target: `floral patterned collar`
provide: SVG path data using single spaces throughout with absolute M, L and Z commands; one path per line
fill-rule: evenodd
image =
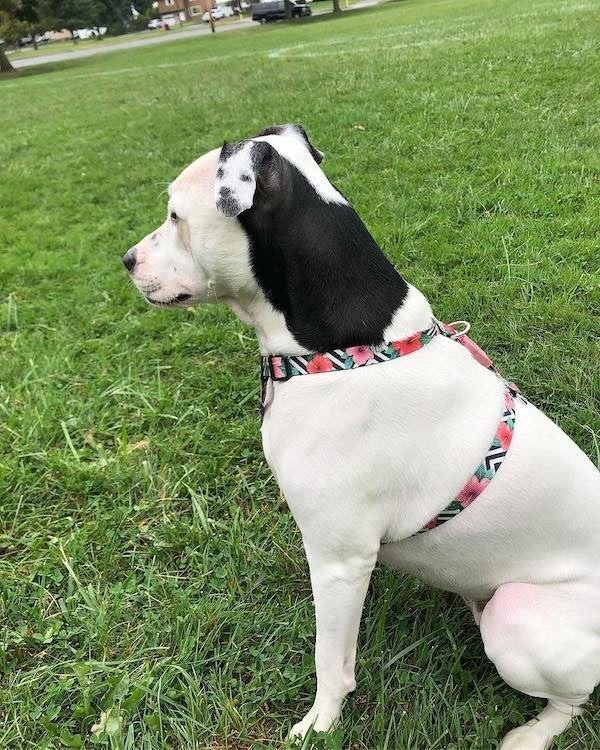
M 448 325 L 434 319 L 431 326 L 406 338 L 375 347 L 365 346 L 355 346 L 318 353 L 313 353 L 295 356 L 273 356 L 263 357 L 261 367 L 261 404 L 263 417 L 268 404 L 267 394 L 269 381 L 286 381 L 295 376 L 354 369 L 397 359 L 417 351 L 433 340 L 435 336 L 442 335 L 463 345 L 480 364 L 495 373 L 505 384 L 501 418 L 489 447 L 482 460 L 456 497 L 433 518 L 412 535 L 416 536 L 440 526 L 463 511 L 482 493 L 501 466 L 511 443 L 515 426 L 515 397 L 527 403 L 515 385 L 501 378 L 487 354 L 471 339 L 466 335 L 471 325 L 462 320 Z M 383 540 L 384 544 L 394 540 Z
M 320 353 L 313 353 L 295 356 L 269 356 L 262 359 L 262 373 L 274 381 L 285 381 L 294 376 L 328 372 L 338 370 L 348 370 L 392 360 L 411 353 L 420 349 L 432 340 L 438 331 L 438 325 L 435 321 L 429 329 L 413 334 L 405 339 L 391 342 L 381 346 L 373 347 L 364 345 L 332 350 Z

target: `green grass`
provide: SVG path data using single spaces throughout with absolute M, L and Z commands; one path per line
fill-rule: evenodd
M 120 262 L 123 251 L 164 219 L 166 185 L 193 158 L 227 139 L 250 135 L 266 124 L 299 120 L 327 155 L 325 169 L 352 201 L 398 268 L 430 297 L 441 319 L 466 318 L 497 363 L 597 461 L 600 437 L 598 348 L 600 303 L 598 252 L 599 176 L 597 5 L 591 0 L 409 0 L 342 17 L 184 41 L 38 68 L 0 82 L 0 163 L 3 167 L 0 233 L 0 747 L 7 750 L 102 746 L 140 750 L 203 748 L 279 748 L 290 725 L 309 707 L 314 685 L 312 658 L 313 621 L 307 570 L 297 531 L 262 457 L 258 431 L 256 349 L 252 334 L 220 306 L 184 312 L 149 310 L 127 279 Z M 504 686 L 486 659 L 472 617 L 455 597 L 377 569 L 361 627 L 357 691 L 347 704 L 342 727 L 323 747 L 369 750 L 488 750 L 513 725 L 530 718 L 539 703 Z M 591 750 L 600 747 L 597 701 L 559 746 Z

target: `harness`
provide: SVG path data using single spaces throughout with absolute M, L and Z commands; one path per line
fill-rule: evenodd
M 409 355 L 421 349 L 440 334 L 464 346 L 476 360 L 503 381 L 505 387 L 501 417 L 490 445 L 482 460 L 456 497 L 437 515 L 416 532 L 415 536 L 440 526 L 453 518 L 468 507 L 484 490 L 499 470 L 506 456 L 511 443 L 515 427 L 515 397 L 526 402 L 516 385 L 502 378 L 487 355 L 467 334 L 471 325 L 465 321 L 458 321 L 450 325 L 442 323 L 434 319 L 431 326 L 404 339 L 390 342 L 377 347 L 359 346 L 294 356 L 279 356 L 271 355 L 261 358 L 261 412 L 263 416 L 268 406 L 268 381 L 283 382 L 297 376 L 355 369 L 382 363 Z

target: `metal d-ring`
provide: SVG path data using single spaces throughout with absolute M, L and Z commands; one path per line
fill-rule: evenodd
M 455 331 L 455 333 L 451 334 L 450 337 L 455 340 L 467 334 L 470 330 L 471 326 L 470 322 L 464 320 L 460 320 L 449 324 L 451 328 L 455 329 L 460 326 L 462 327 L 462 330 Z

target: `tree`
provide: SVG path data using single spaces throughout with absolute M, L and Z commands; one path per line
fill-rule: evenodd
M 63 29 L 69 30 L 74 41 L 76 41 L 75 30 L 79 28 L 94 27 L 98 25 L 99 21 L 98 5 L 92 0 L 39 0 L 39 16 L 43 25 L 47 28 L 59 31 Z
M 20 34 L 19 22 L 15 18 L 17 4 L 16 0 L 0 0 L 0 38 L 10 42 L 15 41 L 19 38 Z M 0 73 L 12 72 L 14 69 L 5 53 L 4 44 L 0 42 Z
M 38 9 L 38 0 L 20 0 L 16 8 L 16 19 L 23 24 L 27 33 L 32 36 L 33 40 L 34 48 L 37 49 L 38 45 L 36 40 L 36 36 L 45 30 L 41 24 Z
M 155 14 L 148 16 L 149 11 L 152 11 L 152 0 L 116 0 L 95 0 L 95 4 L 97 8 L 99 25 L 108 27 L 110 33 L 114 34 L 123 33 L 134 30 L 139 30 L 146 27 L 147 20 Z M 137 12 L 137 16 L 133 12 L 133 8 Z
M 341 13 L 341 9 L 339 0 L 333 0 L 333 12 L 336 13 Z
M 0 42 L 0 74 L 15 71 L 7 56 L 4 49 L 4 44 Z

